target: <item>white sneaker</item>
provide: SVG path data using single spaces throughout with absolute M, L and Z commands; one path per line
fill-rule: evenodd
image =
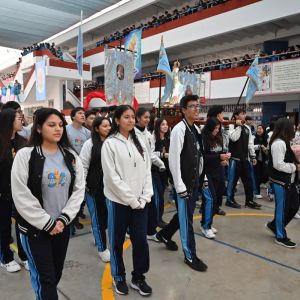
M 28 272 L 29 270 L 29 265 L 28 260 L 22 261 L 21 259 L 20 261 L 20 265 L 22 265 Z
M 1 262 L 1 266 L 7 270 L 5 271 L 12 273 L 20 271 L 21 269 L 20 265 L 14 260 L 12 261 L 7 264 L 2 264 Z
M 300 219 L 300 213 L 296 213 L 294 217 L 294 219 Z
M 161 242 L 157 239 L 156 234 L 153 235 L 147 235 L 147 240 L 151 240 L 157 242 Z
M 99 256 L 102 261 L 106 263 L 109 262 L 110 262 L 110 253 L 109 249 L 107 249 L 101 252 L 98 252 Z
M 212 227 L 211 228 L 212 231 L 215 235 L 218 231 L 216 228 Z
M 259 195 L 255 195 L 253 196 L 257 199 L 262 199 L 264 197 L 262 195 L 258 194 Z
M 201 226 L 201 231 L 206 238 L 211 239 L 215 238 L 215 234 L 213 233 L 212 229 L 205 229 L 202 227 Z

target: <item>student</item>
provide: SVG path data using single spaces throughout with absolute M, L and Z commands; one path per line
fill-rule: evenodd
M 231 153 L 231 157 L 229 163 L 228 175 L 227 196 L 226 206 L 234 208 L 241 208 L 241 205 L 236 202 L 234 198 L 234 191 L 235 185 L 237 178 L 241 177 L 244 187 L 246 199 L 245 206 L 255 209 L 260 209 L 261 205 L 253 200 L 253 184 L 251 176 L 249 173 L 249 165 L 251 162 L 254 166 L 257 162 L 256 159 L 252 135 L 251 136 L 251 131 L 247 125 L 244 125 L 246 114 L 245 110 L 241 109 L 236 109 L 233 114 L 236 123 L 234 129 L 229 134 L 229 152 Z
M 72 110 L 70 115 L 72 120 L 72 124 L 67 125 L 66 128 L 69 139 L 71 144 L 73 148 L 76 152 L 79 155 L 84 142 L 86 142 L 91 136 L 90 130 L 89 130 L 83 126 L 86 120 L 85 117 L 85 113 L 83 108 L 81 107 L 77 107 Z
M 213 218 L 213 214 L 219 212 L 220 208 L 219 206 L 222 202 L 222 199 L 225 187 L 224 168 L 228 163 L 230 155 L 224 151 L 224 147 L 222 137 L 219 133 L 221 128 L 221 125 L 218 119 L 213 117 L 207 119 L 207 121 L 202 131 L 202 135 L 204 148 L 205 158 L 205 172 L 207 176 L 209 184 L 210 191 L 214 200 L 214 205 L 213 209 L 205 210 L 205 207 L 202 208 L 202 226 L 201 230 L 205 237 L 210 238 L 214 238 L 217 230 L 212 227 Z
M 222 140 L 224 154 L 228 152 L 229 142 L 229 123 L 226 124 L 222 126 L 222 122 L 226 122 L 224 115 L 224 110 L 223 106 L 219 105 L 214 105 L 209 108 L 207 115 L 207 119 L 214 117 L 221 123 L 221 130 L 220 128 L 218 135 Z M 222 198 L 218 197 L 217 204 L 215 208 L 215 214 L 225 216 L 226 212 L 222 209 L 221 210 L 222 202 Z M 225 176 L 227 177 L 228 166 L 224 166 L 224 182 L 225 180 Z M 226 186 L 224 189 L 224 193 L 226 193 Z
M 30 131 L 26 130 L 26 127 L 24 126 L 27 126 L 25 118 L 20 105 L 18 102 L 14 101 L 7 101 L 3 106 L 2 110 L 9 109 L 7 108 L 13 109 L 19 113 L 21 115 L 22 119 L 22 130 L 18 132 L 18 134 L 28 140 L 30 136 Z
M 1 168 L 0 177 L 0 254 L 1 266 L 6 269 L 6 271 L 11 273 L 19 271 L 21 269 L 19 264 L 14 259 L 14 255 L 10 248 L 11 232 L 11 221 L 13 210 L 13 201 L 11 191 L 11 171 L 13 160 L 18 150 L 26 144 L 26 139 L 22 138 L 18 133 L 22 128 L 22 118 L 21 114 L 10 108 L 4 110 L 0 114 L 0 170 Z M 25 269 L 29 270 L 28 261 L 20 242 L 18 228 L 16 225 L 16 233 L 18 248 L 18 253 L 21 265 L 23 265 Z
M 78 155 L 79 155 L 82 147 L 84 143 L 85 142 L 91 137 L 91 133 L 88 129 L 83 126 L 86 120 L 85 117 L 85 113 L 83 108 L 81 107 L 77 107 L 72 110 L 70 115 L 72 120 L 72 124 L 67 125 L 66 128 L 67 134 L 70 141 L 71 145 Z M 84 212 L 83 214 L 85 202 L 83 202 L 80 211 L 74 221 L 74 224 L 72 228 L 72 234 L 74 235 L 76 231 L 74 227 L 75 225 L 76 229 L 81 229 L 84 227 L 82 223 L 79 222 L 79 217 L 85 218 Z
M 55 109 L 49 108 L 42 108 L 37 113 L 28 147 L 19 150 L 14 160 L 11 177 L 12 185 L 12 195 L 17 211 L 17 219 L 20 231 L 21 241 L 28 258 L 32 285 L 37 299 L 50 300 L 58 300 L 57 287 L 61 277 L 70 235 L 69 225 L 79 211 L 81 203 L 84 197 L 85 184 L 82 163 L 74 151 L 70 150 L 70 146 L 66 131 L 66 123 L 61 113 Z
M 297 161 L 295 156 L 291 148 L 290 143 L 294 137 L 294 130 L 292 122 L 288 119 L 282 118 L 275 123 L 275 127 L 270 142 L 270 149 L 268 166 L 269 176 L 275 195 L 275 214 L 274 219 L 266 224 L 266 228 L 272 232 L 275 236 L 275 242 L 278 244 L 288 248 L 295 248 L 297 245 L 288 238 L 286 232 L 285 228 L 293 218 L 299 209 L 299 193 L 296 186 L 297 178 L 297 171 L 300 171 L 300 165 Z
M 260 185 L 264 183 L 264 184 L 268 182 L 267 162 L 268 148 L 267 150 L 268 144 L 268 137 L 263 126 L 258 124 L 257 128 L 254 141 L 254 147 L 257 159 L 257 163 L 254 167 L 255 177 L 255 181 L 256 185 L 257 195 L 260 195 Z
M 158 157 L 160 157 L 166 167 L 166 171 L 160 171 L 157 166 L 152 165 L 152 173 L 153 183 L 155 198 L 156 202 L 158 225 L 161 228 L 163 228 L 168 224 L 162 220 L 164 211 L 164 194 L 167 187 L 169 183 L 169 178 L 172 182 L 171 176 L 172 178 L 169 168 L 168 157 L 169 159 L 170 134 L 169 126 L 168 125 L 167 120 L 163 118 L 160 118 L 156 120 L 154 128 L 154 136 L 155 148 L 154 150 Z
M 146 108 L 142 107 L 136 111 L 136 118 L 137 122 L 135 126 L 135 134 L 142 140 L 146 147 L 146 149 L 152 165 L 157 167 L 158 171 L 164 172 L 166 169 L 164 164 L 162 160 L 156 155 L 154 151 L 155 147 L 155 143 L 153 137 L 147 128 L 149 124 L 150 120 L 150 112 Z M 154 194 L 152 200 L 149 204 L 148 213 L 148 222 L 147 239 L 152 241 L 159 242 L 156 237 L 156 233 L 157 233 L 156 229 L 158 225 L 159 221 L 159 198 L 158 191 L 154 188 Z
M 180 106 L 184 115 L 184 119 L 174 127 L 171 133 L 169 155 L 169 165 L 177 195 L 177 212 L 167 226 L 157 233 L 157 239 L 164 243 L 169 250 L 175 251 L 179 248 L 173 240 L 172 242 L 172 237 L 179 228 L 180 234 L 184 256 L 184 262 L 193 269 L 202 272 L 207 270 L 206 264 L 199 259 L 196 254 L 196 249 L 193 225 L 193 215 L 198 197 L 199 187 L 202 187 L 203 177 L 203 153 L 202 140 L 199 128 L 194 123 L 199 117 L 199 113 L 200 107 L 198 95 L 189 95 L 183 97 L 180 101 Z
M 93 122 L 96 117 L 96 112 L 93 110 L 89 110 L 85 112 L 85 121 L 84 125 L 88 130 L 92 131 L 92 126 Z
M 108 135 L 111 129 L 111 124 L 109 118 L 100 117 L 96 117 L 93 123 L 92 128 L 91 139 L 85 142 L 82 148 L 80 155 L 84 169 L 86 180 L 86 192 L 85 197 L 91 218 L 92 225 L 92 229 L 100 258 L 104 262 L 110 262 L 110 253 L 107 247 L 106 239 L 107 219 L 107 211 L 103 189 L 103 173 L 101 161 L 101 149 L 104 141 Z
M 145 204 L 150 202 L 153 193 L 151 177 L 151 165 L 145 145 L 138 138 L 135 133 L 134 127 L 135 123 L 135 114 L 133 108 L 127 105 L 120 105 L 116 110 L 113 117 L 112 130 L 110 135 L 103 144 L 101 158 L 103 170 L 104 182 L 104 193 L 107 199 L 108 219 L 108 229 L 111 252 L 111 271 L 116 292 L 122 295 L 128 294 L 128 287 L 126 283 L 126 279 L 125 268 L 123 260 L 123 245 L 127 228 L 129 227 L 131 240 L 133 249 L 133 268 L 131 286 L 134 289 L 138 290 L 141 295 L 148 296 L 152 293 L 151 287 L 146 283 L 144 274 L 149 271 L 149 250 L 147 240 L 148 205 Z

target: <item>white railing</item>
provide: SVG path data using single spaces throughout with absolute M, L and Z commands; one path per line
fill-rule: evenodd
M 77 98 L 69 88 L 67 88 L 66 91 L 66 101 L 73 105 L 75 107 L 77 107 L 81 106 L 80 100 Z

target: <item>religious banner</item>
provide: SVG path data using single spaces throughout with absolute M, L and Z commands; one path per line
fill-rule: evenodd
M 134 79 L 138 79 L 142 77 L 142 64 L 141 47 L 142 29 L 138 29 L 131 31 L 125 38 L 124 45 L 125 49 L 132 51 L 134 54 Z
M 109 49 L 105 49 L 105 90 L 106 100 L 108 105 L 119 105 L 124 104 L 133 105 L 134 93 L 134 87 L 133 89 L 134 81 L 134 54 L 128 51 L 122 52 L 115 49 L 111 50 Z
M 46 100 L 46 73 L 45 62 L 43 59 L 42 61 L 36 62 L 35 67 L 36 85 L 36 99 L 37 101 L 41 101 Z

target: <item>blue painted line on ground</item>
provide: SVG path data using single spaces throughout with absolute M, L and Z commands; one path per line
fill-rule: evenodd
M 300 269 L 296 268 L 297 267 L 290 266 L 285 264 L 261 255 L 250 251 L 239 247 L 220 240 L 214 239 L 210 241 L 212 241 L 222 245 L 230 248 L 247 254 L 260 259 L 276 265 L 293 271 L 300 273 Z M 203 235 L 195 232 L 195 235 L 204 238 Z M 294 250 L 287 249 L 287 251 L 292 251 Z

